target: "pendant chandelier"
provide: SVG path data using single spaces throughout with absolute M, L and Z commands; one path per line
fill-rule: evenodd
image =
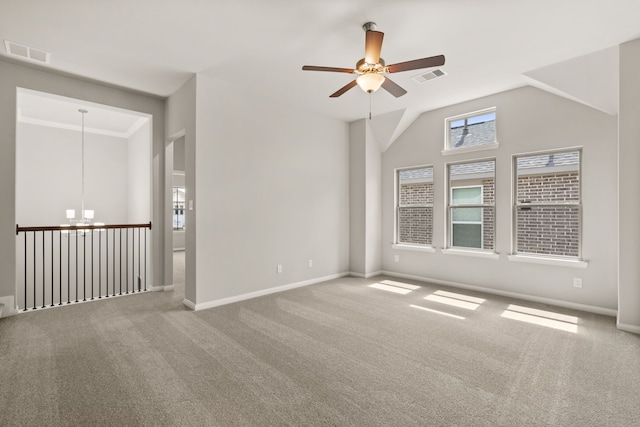
M 81 201 L 80 218 L 76 219 L 76 209 L 66 209 L 66 217 L 70 224 L 63 224 L 63 226 L 68 226 L 72 225 L 77 226 L 91 225 L 95 213 L 94 210 L 89 209 L 85 209 L 84 199 L 85 191 L 85 123 L 84 116 L 88 111 L 84 109 L 77 110 L 82 114 L 81 145 Z M 97 222 L 92 225 L 104 225 L 103 223 L 97 223 Z

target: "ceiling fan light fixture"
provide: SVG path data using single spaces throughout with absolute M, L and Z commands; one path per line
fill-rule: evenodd
M 375 73 L 366 73 L 359 76 L 356 80 L 357 83 L 362 90 L 369 93 L 374 92 L 380 88 L 384 81 L 385 77 L 379 73 L 373 72 Z

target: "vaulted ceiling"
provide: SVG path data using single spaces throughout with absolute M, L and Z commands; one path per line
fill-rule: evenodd
M 617 45 L 640 37 L 640 2 L 636 0 L 547 0 L 525 1 L 501 0 L 329 0 L 314 2 L 295 0 L 186 0 L 114 0 L 110 1 L 44 0 L 0 0 L 0 39 L 50 52 L 50 63 L 46 67 L 161 96 L 169 96 L 194 74 L 206 70 L 238 86 L 241 91 L 267 97 L 283 103 L 348 121 L 368 116 L 370 96 L 355 87 L 340 98 L 330 99 L 329 95 L 353 79 L 353 75 L 302 71 L 302 65 L 321 65 L 352 68 L 364 54 L 363 22 L 374 21 L 385 34 L 382 55 L 388 64 L 440 54 L 446 55 L 445 76 L 422 83 L 411 79 L 427 70 L 394 74 L 393 80 L 409 92 L 398 99 L 381 89 L 372 95 L 373 115 L 403 111 L 406 116 L 531 83 L 615 115 L 617 100 Z

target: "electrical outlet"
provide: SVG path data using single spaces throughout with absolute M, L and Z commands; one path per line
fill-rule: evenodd
M 582 288 L 582 278 L 573 278 L 573 287 L 578 288 Z
M 313 262 L 310 258 L 308 261 L 308 266 L 309 268 L 313 267 Z
M 399 262 L 400 257 L 398 256 L 400 255 L 395 255 L 394 258 L 395 262 Z
M 280 274 L 283 272 L 283 266 L 281 265 L 277 265 L 277 273 Z

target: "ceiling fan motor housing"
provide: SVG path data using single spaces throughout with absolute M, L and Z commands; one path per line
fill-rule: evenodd
M 357 73 L 361 74 L 369 72 L 379 72 L 377 73 L 386 72 L 385 61 L 381 58 L 379 58 L 379 62 L 376 64 L 370 64 L 366 62 L 365 58 L 358 61 L 355 68 Z

